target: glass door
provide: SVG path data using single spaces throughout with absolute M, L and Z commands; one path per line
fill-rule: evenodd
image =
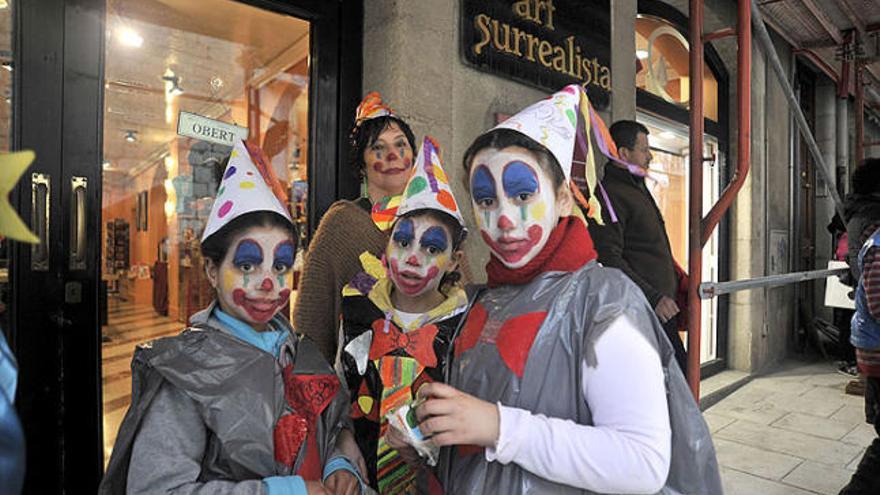
M 288 187 L 291 212 L 304 236 L 307 229 L 311 26 L 308 21 L 228 0 L 108 0 L 106 18 L 103 132 L 101 260 L 101 297 L 104 460 L 108 461 L 120 422 L 129 406 L 131 390 L 130 362 L 136 344 L 180 332 L 192 314 L 206 307 L 213 298 L 205 274 L 198 244 L 233 142 L 243 137 L 262 146 L 280 180 Z
M 637 120 L 649 129 L 649 141 L 653 155 L 647 185 L 663 215 L 674 259 L 686 271 L 688 264 L 688 211 L 690 202 L 688 186 L 689 168 L 689 135 L 686 127 L 640 112 Z M 718 358 L 718 309 L 717 298 L 702 300 L 700 361 L 705 364 Z M 703 169 L 703 214 L 707 213 L 719 196 L 721 157 L 717 140 L 708 135 L 704 135 L 704 157 L 714 157 L 714 162 Z M 719 232 L 716 228 L 703 250 L 703 281 L 719 281 Z

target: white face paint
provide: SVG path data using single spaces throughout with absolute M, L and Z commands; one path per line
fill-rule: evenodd
M 552 178 L 544 172 L 533 153 L 524 148 L 514 146 L 499 150 L 490 147 L 477 153 L 472 162 L 470 177 L 470 190 L 475 214 L 481 236 L 495 256 L 508 268 L 520 268 L 530 261 L 543 249 L 551 232 L 558 222 L 560 211 Z
M 452 257 L 453 248 L 451 234 L 443 223 L 427 215 L 413 215 L 396 221 L 386 252 L 386 257 L 391 279 L 397 289 L 407 297 L 414 298 L 437 291 L 443 276 L 455 267 Z
M 291 290 L 291 270 L 295 254 L 295 246 L 290 237 L 290 232 L 278 227 L 252 227 L 232 239 L 226 255 L 219 267 L 209 268 L 209 275 L 216 290 L 219 305 L 224 312 L 250 325 L 258 330 L 262 330 L 266 324 L 288 301 Z

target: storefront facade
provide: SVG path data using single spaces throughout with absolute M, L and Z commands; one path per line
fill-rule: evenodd
M 473 139 L 500 120 L 570 81 L 585 84 L 606 122 L 634 118 L 649 127 L 653 155 L 650 185 L 666 220 L 676 261 L 687 267 L 688 88 L 687 0 L 370 1 L 254 0 L 56 0 L 36 2 L 0 1 L 0 86 L 8 90 L 6 107 L 0 103 L 3 149 L 34 149 L 38 157 L 12 198 L 22 216 L 45 241 L 38 248 L 13 244 L 0 247 L 7 268 L 2 326 L 20 360 L 19 409 L 28 437 L 29 493 L 89 492 L 97 485 L 130 398 L 129 358 L 136 343 L 177 332 L 209 299 L 198 250 L 199 233 L 216 194 L 224 156 L 235 137 L 247 137 L 263 146 L 276 174 L 287 184 L 304 246 L 331 202 L 357 196 L 359 185 L 349 170 L 347 139 L 356 105 L 364 92 L 375 90 L 422 135 L 436 137 L 456 194 L 466 198 L 461 157 Z M 788 104 L 759 47 L 753 46 L 751 171 L 742 192 L 704 250 L 704 280 L 733 280 L 813 268 L 824 263 L 824 227 L 831 215 L 830 198 L 815 191 L 815 175 L 790 122 Z M 728 368 L 752 372 L 766 369 L 800 346 L 797 305 L 821 307 L 820 283 L 811 288 L 779 287 L 746 292 L 703 302 L 701 362 L 706 375 Z M 735 117 L 736 41 L 729 37 L 706 44 L 704 210 L 708 210 L 726 184 L 737 155 Z M 802 105 L 814 109 L 814 125 L 827 131 L 835 98 L 828 79 L 778 38 L 777 51 L 799 82 Z M 736 1 L 706 0 L 706 31 L 735 26 Z M 478 281 L 489 252 L 474 238 L 465 248 Z M 827 133 L 819 145 L 834 158 L 836 139 Z M 868 122 L 868 139 L 877 130 Z

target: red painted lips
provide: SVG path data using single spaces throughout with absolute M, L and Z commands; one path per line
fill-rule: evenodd
M 268 322 L 275 314 L 277 310 L 287 303 L 291 291 L 288 289 L 284 289 L 279 293 L 279 297 L 275 299 L 257 298 L 248 298 L 244 290 L 239 288 L 233 291 L 233 300 L 235 304 L 243 308 L 254 321 L 262 323 Z
M 497 241 L 491 238 L 485 231 L 481 230 L 481 235 L 483 239 L 493 252 L 502 258 L 502 260 L 508 263 L 515 263 L 521 260 L 540 240 L 544 231 L 540 225 L 533 225 L 527 229 L 528 238 L 517 238 L 503 234 Z

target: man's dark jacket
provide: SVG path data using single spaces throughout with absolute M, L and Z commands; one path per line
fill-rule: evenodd
M 662 215 L 645 184 L 645 180 L 609 163 L 605 168 L 605 174 L 602 182 L 618 220 L 613 224 L 609 208 L 603 208 L 603 219 L 606 225 L 602 226 L 591 220 L 588 225 L 597 250 L 599 262 L 606 266 L 619 268 L 641 288 L 652 307 L 656 306 L 663 295 L 676 300 L 678 281 L 670 245 Z

